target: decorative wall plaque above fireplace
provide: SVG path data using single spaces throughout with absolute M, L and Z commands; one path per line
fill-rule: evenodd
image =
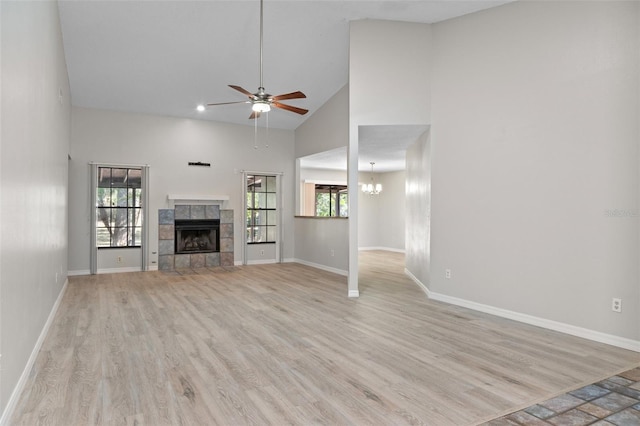
M 175 220 L 175 254 L 205 253 L 210 253 L 219 252 L 220 226 L 220 220 L 216 219 L 204 219 L 200 220 Z

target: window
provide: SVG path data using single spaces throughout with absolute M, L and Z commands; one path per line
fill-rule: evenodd
M 142 176 L 141 168 L 98 167 L 97 171 L 96 204 L 96 239 L 97 247 L 140 247 L 142 234 L 142 190 L 141 186 Z
M 315 184 L 315 196 L 316 204 L 315 215 L 322 217 L 348 217 L 348 194 L 346 185 L 331 185 Z
M 247 199 L 246 201 L 247 243 L 251 244 L 262 243 L 276 243 L 277 218 L 277 203 L 276 176 L 258 175 L 247 175 Z

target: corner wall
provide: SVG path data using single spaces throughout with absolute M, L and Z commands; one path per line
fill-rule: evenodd
M 350 219 L 324 219 L 295 217 L 295 259 L 300 262 L 331 271 L 345 274 L 348 267 L 348 247 L 347 226 Z M 305 156 L 344 147 L 348 144 L 348 130 L 349 110 L 348 85 L 341 89 L 326 103 L 300 126 L 295 130 L 295 159 Z M 296 181 L 300 182 L 302 176 L 298 176 Z M 300 191 L 296 191 L 296 196 L 299 197 Z M 301 202 L 298 198 L 297 205 Z
M 67 262 L 67 223 L 68 155 L 70 132 L 70 93 L 56 1 L 18 2 L 1 1 L 0 5 L 1 51 L 1 110 L 0 117 L 1 137 L 0 166 L 1 179 L 0 314 L 0 423 L 6 422 L 28 373 L 27 369 L 41 343 L 66 280 Z
M 321 108 L 316 111 L 299 126 L 295 131 L 295 158 L 298 158 L 347 146 L 348 142 L 349 104 L 349 86 L 345 85 L 328 100 Z
M 639 186 L 639 19 L 637 2 L 517 2 L 433 25 L 434 57 L 432 101 L 433 191 L 431 290 L 446 296 L 629 339 L 640 340 L 640 307 L 638 218 Z M 611 312 L 612 297 L 623 298 L 623 313 Z M 451 269 L 452 279 L 445 279 L 445 269 Z
M 423 285 L 429 288 L 431 278 L 430 274 L 431 264 L 431 152 L 430 131 L 427 131 L 413 144 L 408 148 L 406 156 L 406 245 L 405 259 L 406 270 Z

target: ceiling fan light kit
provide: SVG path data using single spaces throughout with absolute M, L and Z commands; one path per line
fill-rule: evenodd
M 252 110 L 259 113 L 264 112 L 269 112 L 271 108 L 269 103 L 265 102 L 255 102 L 252 106 Z
M 270 111 L 272 107 L 281 109 L 302 115 L 306 114 L 309 110 L 281 103 L 282 100 L 298 99 L 307 98 L 303 92 L 299 91 L 274 96 L 266 93 L 263 83 L 263 0 L 260 0 L 260 40 L 259 71 L 260 82 L 257 93 L 252 93 L 242 87 L 234 85 L 228 85 L 233 89 L 247 96 L 248 100 L 245 101 L 214 103 L 207 104 L 207 106 L 214 106 L 234 104 L 248 103 L 252 105 L 252 112 L 248 119 L 256 119 L 260 117 L 261 113 Z

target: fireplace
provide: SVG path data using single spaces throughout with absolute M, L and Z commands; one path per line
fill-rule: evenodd
M 180 204 L 171 209 L 158 209 L 158 269 L 166 271 L 189 269 L 225 267 L 234 267 L 234 211 L 227 209 L 222 210 L 219 205 L 206 205 L 196 204 L 184 205 Z
M 220 252 L 220 219 L 203 219 L 201 220 L 175 220 L 175 254 L 210 253 Z

